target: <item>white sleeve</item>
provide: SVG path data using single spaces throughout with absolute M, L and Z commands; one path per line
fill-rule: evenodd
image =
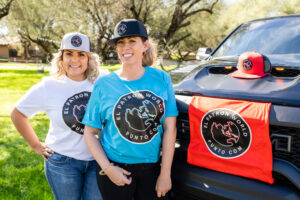
M 110 73 L 108 69 L 99 69 L 99 77 L 101 77 Z
M 44 103 L 45 103 L 44 90 L 44 86 L 43 82 L 40 82 L 30 88 L 22 98 L 17 102 L 15 106 L 17 109 L 18 110 L 26 116 L 28 117 L 32 117 L 35 114 L 41 112 L 45 112 L 45 108 Z
M 108 69 L 99 69 L 99 74 L 95 81 L 95 82 L 100 78 L 103 76 L 104 76 L 110 73 Z

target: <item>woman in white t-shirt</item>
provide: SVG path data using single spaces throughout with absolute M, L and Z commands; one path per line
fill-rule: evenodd
M 87 36 L 79 33 L 69 33 L 63 37 L 60 50 L 55 56 L 52 62 L 52 66 L 51 77 L 44 77 L 42 81 L 33 86 L 17 103 L 11 113 L 11 118 L 16 128 L 35 152 L 43 157 L 46 177 L 55 198 L 64 200 L 86 199 L 91 200 L 98 199 L 102 199 L 101 195 L 98 189 L 95 175 L 96 171 L 96 163 L 85 144 L 83 136 L 83 132 L 84 126 L 81 122 L 92 90 L 94 81 L 99 77 L 99 57 L 90 51 L 90 41 Z M 39 112 L 45 112 L 50 120 L 50 126 L 45 143 L 40 142 L 28 119 L 28 118 Z M 106 74 L 106 71 L 100 71 L 100 76 Z

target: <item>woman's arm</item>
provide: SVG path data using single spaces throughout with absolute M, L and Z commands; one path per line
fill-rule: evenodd
M 175 149 L 176 133 L 176 117 L 166 117 L 164 123 L 164 132 L 162 148 L 162 162 L 161 167 L 160 174 L 157 180 L 156 187 L 157 195 L 158 197 L 165 196 L 166 193 L 170 190 L 172 186 L 171 179 L 171 168 Z
M 131 182 L 131 176 L 129 179 L 128 177 L 131 173 L 117 166 L 113 166 L 108 159 L 103 149 L 101 144 L 96 136 L 97 134 L 98 136 L 99 129 L 87 126 L 85 126 L 84 133 L 84 138 L 88 148 L 95 159 L 102 169 L 104 169 L 105 174 L 109 177 L 112 182 L 119 186 L 123 186 L 126 184 L 130 184 Z
M 54 153 L 46 144 L 40 142 L 29 121 L 27 117 L 22 113 L 15 108 L 13 108 L 13 110 L 11 112 L 11 119 L 13 123 L 18 131 L 23 137 L 35 152 L 40 155 L 45 159 L 43 160 L 48 160 L 46 156 L 50 156 L 49 157 Z

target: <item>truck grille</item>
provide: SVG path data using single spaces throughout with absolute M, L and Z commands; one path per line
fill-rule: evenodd
M 291 141 L 291 150 L 290 152 L 277 150 L 273 150 L 273 155 L 274 157 L 283 159 L 288 161 L 292 163 L 298 167 L 300 170 L 300 129 L 298 128 L 287 127 L 270 125 L 269 131 L 270 129 L 270 135 L 275 134 L 280 134 L 288 136 L 291 136 L 292 140 Z
M 288 161 L 296 166 L 300 169 L 300 130 L 299 128 L 295 128 L 279 126 L 270 125 L 269 129 L 270 131 L 270 135 L 275 134 L 280 134 L 284 135 L 291 136 L 292 140 L 291 141 L 291 147 L 290 152 L 286 151 L 280 150 L 280 148 L 275 149 L 275 151 L 273 147 L 273 157 L 282 159 Z M 182 140 L 189 140 L 190 138 L 190 129 L 189 125 L 188 114 L 186 113 L 182 113 L 178 116 L 177 125 L 177 139 Z

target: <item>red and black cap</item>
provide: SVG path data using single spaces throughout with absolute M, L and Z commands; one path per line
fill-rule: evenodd
M 237 66 L 237 70 L 231 74 L 232 77 L 249 79 L 260 78 L 266 76 L 271 70 L 271 64 L 268 58 L 265 56 L 254 51 L 250 51 L 244 53 L 239 56 L 239 58 Z
M 135 19 L 125 19 L 121 21 L 115 26 L 114 34 L 111 40 L 108 41 L 108 45 L 113 46 L 115 46 L 117 40 L 125 37 L 138 36 L 148 39 L 148 36 L 146 28 L 143 23 Z

